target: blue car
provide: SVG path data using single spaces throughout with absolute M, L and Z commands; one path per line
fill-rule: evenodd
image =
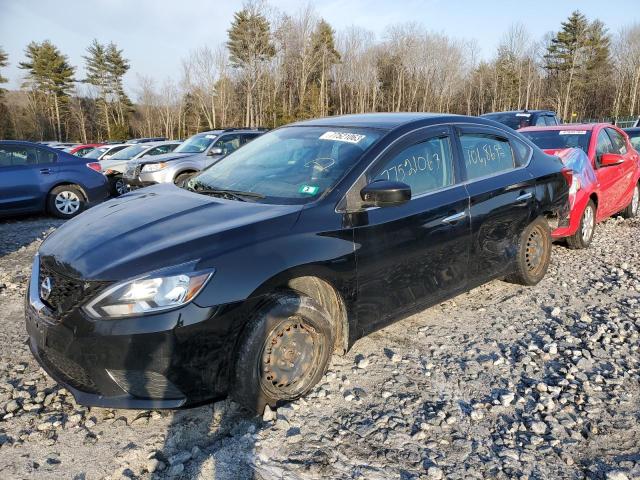
M 46 146 L 30 142 L 16 141 L 0 141 L 0 216 L 45 211 L 60 218 L 68 219 L 75 216 L 89 206 L 105 200 L 109 195 L 108 181 L 100 171 L 99 163 L 94 163 Z

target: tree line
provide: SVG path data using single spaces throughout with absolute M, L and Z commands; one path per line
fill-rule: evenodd
M 556 111 L 565 122 L 594 118 L 634 116 L 640 112 L 640 24 L 631 24 L 612 34 L 602 22 L 575 11 L 553 32 L 534 40 L 522 24 L 514 24 L 505 32 L 492 58 L 481 60 L 476 43 L 429 32 L 413 22 L 389 27 L 380 41 L 368 30 L 354 26 L 338 33 L 308 5 L 293 15 L 279 12 L 260 1 L 251 1 L 233 16 L 226 42 L 216 47 L 201 46 L 184 57 L 180 77 L 159 82 L 153 77 L 137 75 L 133 102 L 124 90 L 123 79 L 132 67 L 121 49 L 115 43 L 103 44 L 95 40 L 86 48 L 83 77 L 58 47 L 47 41 L 29 43 L 19 64 L 25 75 L 20 91 L 10 92 L 0 89 L 0 138 L 53 139 L 72 141 L 118 140 L 133 136 L 163 136 L 180 139 L 202 130 L 233 126 L 259 126 L 274 127 L 296 120 L 328 115 L 382 111 L 430 111 L 475 115 L 491 111 L 547 108 Z M 0 70 L 10 59 L 0 47 Z

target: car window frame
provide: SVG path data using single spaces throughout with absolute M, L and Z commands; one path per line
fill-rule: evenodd
M 496 128 L 483 125 L 473 124 L 462 124 L 456 126 L 456 137 L 462 171 L 464 179 L 462 184 L 467 184 L 511 173 L 512 172 L 528 168 L 533 156 L 533 149 L 527 142 L 520 139 L 508 132 Z M 515 160 L 516 155 L 520 156 L 513 142 L 518 141 L 527 148 L 527 153 L 526 158 L 520 158 L 522 165 L 514 165 L 514 168 L 500 171 L 474 178 L 469 178 L 464 160 L 464 155 L 460 136 L 465 134 L 490 135 L 498 138 L 502 137 L 508 142 Z
M 624 144 L 625 152 L 610 152 L 615 153 L 619 155 L 626 155 L 629 151 L 629 146 L 627 145 L 627 141 L 624 135 L 623 135 L 613 127 L 605 127 L 604 129 L 609 137 L 610 140 L 614 149 L 616 149 L 616 143 L 612 134 L 612 132 L 618 135 Z
M 613 142 L 610 137 L 605 128 L 601 128 L 595 137 L 594 154 L 594 162 L 597 169 L 601 168 L 602 166 L 600 162 L 600 155 L 607 153 L 615 153 L 612 151 L 613 147 Z M 611 146 L 611 150 L 600 153 L 598 152 L 599 138 L 602 133 L 608 141 Z

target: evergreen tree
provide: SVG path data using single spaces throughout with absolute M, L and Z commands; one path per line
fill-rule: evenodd
M 69 95 L 74 83 L 74 68 L 68 63 L 68 59 L 50 41 L 46 40 L 42 43 L 30 42 L 25 51 L 26 61 L 19 63 L 19 68 L 27 71 L 24 86 L 30 88 L 36 99 L 42 100 L 48 112 L 55 136 L 59 141 L 63 139 L 62 129 L 63 117 L 68 113 L 66 109 Z
M 311 40 L 313 53 L 316 58 L 317 64 L 317 70 L 315 73 L 315 79 L 319 86 L 318 100 L 320 108 L 319 114 L 322 116 L 328 115 L 329 104 L 328 83 L 332 66 L 340 62 L 341 57 L 335 46 L 335 42 L 334 38 L 335 32 L 325 20 L 321 19 L 318 23 Z
M 267 61 L 275 55 L 275 48 L 272 42 L 269 22 L 263 14 L 253 5 L 249 5 L 234 14 L 234 19 L 228 33 L 228 40 L 227 44 L 230 54 L 230 61 L 232 66 L 243 71 L 244 77 L 246 101 L 245 112 L 245 125 L 254 127 L 254 91 L 260 79 L 262 64 Z
M 128 126 L 128 115 L 130 111 L 131 102 L 124 91 L 123 84 L 123 78 L 130 67 L 128 60 L 123 57 L 122 52 L 114 43 L 104 45 L 94 39 L 87 49 L 88 54 L 84 56 L 87 75 L 85 82 L 97 88 L 101 115 L 108 138 L 121 138 L 127 136 Z
M 0 46 L 0 68 L 4 68 L 4 67 L 8 66 L 9 62 L 8 61 L 8 56 L 6 52 Z M 0 84 L 7 83 L 8 81 L 7 79 L 0 74 Z M 1 99 L 5 91 L 5 89 L 1 88 L 0 89 L 0 97 Z
M 585 106 L 594 96 L 598 96 L 599 78 L 594 78 L 594 72 L 600 72 L 609 65 L 609 53 L 610 39 L 602 23 L 598 21 L 590 23 L 586 17 L 578 11 L 574 11 L 568 19 L 562 23 L 562 29 L 552 38 L 545 55 L 545 68 L 558 85 L 558 103 L 562 108 L 562 118 L 566 121 L 572 117 L 576 110 L 583 114 L 586 110 Z

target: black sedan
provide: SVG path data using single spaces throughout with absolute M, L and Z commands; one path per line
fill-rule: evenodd
M 31 351 L 50 375 L 68 388 L 80 404 L 137 408 L 182 407 L 229 394 L 254 411 L 305 395 L 323 376 L 333 353 L 345 353 L 355 340 L 400 318 L 496 278 L 533 286 L 544 277 L 550 260 L 551 244 L 548 221 L 566 214 L 569 187 L 559 159 L 549 156 L 507 127 L 481 118 L 417 113 L 352 115 L 300 122 L 267 133 L 191 179 L 183 189 L 169 183 L 126 194 L 69 221 L 46 239 L 34 261 L 25 308 Z

